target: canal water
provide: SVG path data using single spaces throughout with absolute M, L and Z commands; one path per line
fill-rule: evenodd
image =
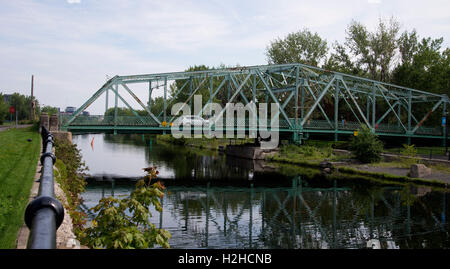
M 329 178 L 299 167 L 258 162 L 225 156 L 217 152 L 157 143 L 154 137 L 147 135 L 82 134 L 73 136 L 73 142 L 78 146 L 89 169 L 88 185 L 82 196 L 84 200 L 82 207 L 92 218 L 93 214 L 89 209 L 95 206 L 102 197 L 126 197 L 134 188 L 137 179 L 145 175 L 142 168 L 155 165 L 159 173 L 158 178 L 166 185 L 165 195 L 162 199 L 163 212 L 153 212 L 151 220 L 157 227 L 167 229 L 172 235 L 170 242 L 171 248 L 195 249 L 200 248 L 317 249 L 372 248 L 395 249 L 450 248 L 448 217 L 450 196 L 447 190 L 416 186 L 388 185 L 366 180 Z

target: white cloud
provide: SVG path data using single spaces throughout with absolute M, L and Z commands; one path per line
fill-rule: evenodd
M 368 3 L 373 4 L 381 4 L 382 1 L 380 0 L 367 0 Z
M 81 0 L 67 0 L 67 3 L 72 4 L 80 4 L 81 2 Z

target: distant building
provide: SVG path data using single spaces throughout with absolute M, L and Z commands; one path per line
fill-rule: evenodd
M 82 114 L 84 116 L 88 116 L 91 114 L 87 111 L 83 111 Z
M 12 94 L 3 94 L 4 101 L 5 103 L 9 103 L 10 97 L 11 99 Z
M 76 110 L 76 107 L 72 107 L 68 106 L 67 108 L 66 106 L 65 113 L 69 114 L 73 114 Z

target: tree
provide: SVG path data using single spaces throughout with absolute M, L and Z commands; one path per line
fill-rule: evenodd
M 450 70 L 450 48 L 443 50 L 442 49 L 443 38 L 434 39 L 428 38 L 422 38 L 419 43 L 416 38 L 402 44 L 407 43 L 408 46 L 415 49 L 410 49 L 406 54 L 411 58 L 407 58 L 393 71 L 393 82 L 405 86 L 441 94 L 443 93 L 450 94 L 450 76 L 449 78 Z
M 176 83 L 172 84 L 170 88 L 170 94 L 173 99 L 172 105 L 178 102 L 185 102 L 190 95 L 192 90 L 193 91 L 196 89 L 201 81 L 192 81 L 192 89 L 190 86 L 190 82 L 187 80 L 177 80 Z M 209 97 L 209 82 L 205 81 L 195 93 L 197 95 L 202 95 L 202 99 L 205 104 Z M 201 71 L 212 70 L 214 69 L 204 65 L 198 65 L 196 66 L 192 66 L 185 70 L 185 72 L 190 72 Z M 186 85 L 181 92 L 177 93 L 183 86 L 187 81 Z M 170 109 L 168 106 L 168 110 L 170 113 Z
M 301 63 L 314 66 L 318 66 L 319 62 L 326 59 L 328 49 L 326 40 L 322 39 L 317 33 L 312 33 L 307 29 L 303 29 L 303 30 L 289 34 L 283 39 L 278 39 L 270 43 L 266 50 L 266 54 L 269 64 Z
M 358 134 L 352 138 L 350 145 L 350 149 L 358 160 L 365 163 L 378 162 L 381 158 L 381 154 L 383 150 L 383 145 L 381 141 L 377 137 L 368 127 L 364 125 L 358 130 Z
M 344 73 L 355 75 L 363 76 L 364 74 L 361 68 L 360 64 L 353 62 L 351 57 L 349 53 L 347 53 L 345 46 L 336 42 L 332 45 L 335 52 L 330 55 L 330 56 L 323 66 L 323 68 L 334 71 Z
M 133 112 L 128 108 L 121 107 L 117 107 L 117 116 L 135 116 Z M 115 116 L 115 108 L 113 107 L 109 108 L 108 109 L 104 115 L 107 116 Z
M 4 102 L 4 98 L 3 94 L 0 93 L 0 125 L 3 124 L 3 123 L 7 116 L 8 112 L 8 106 L 6 102 Z
M 156 116 L 158 116 L 164 109 L 164 98 L 162 97 L 157 97 L 151 100 L 151 102 L 150 111 Z M 170 111 L 167 107 L 167 112 L 166 110 L 167 115 L 170 115 Z M 148 114 L 145 110 L 145 115 L 149 115 Z M 167 105 L 169 102 L 169 100 L 167 100 Z
M 403 32 L 397 42 L 398 46 L 401 56 L 402 65 L 411 65 L 413 61 L 413 56 L 417 53 L 418 49 L 418 38 L 416 30 L 414 30 L 409 33 L 407 31 Z
M 49 106 L 45 106 L 41 109 L 41 113 L 46 113 L 50 116 L 54 114 L 58 114 L 58 109 L 55 107 Z
M 365 26 L 358 22 L 352 20 L 346 31 L 347 36 L 344 45 L 335 42 L 335 52 L 331 55 L 331 59 L 335 61 L 328 64 L 332 66 L 344 67 L 353 73 L 358 70 L 352 70 L 355 68 L 360 70 L 361 75 L 365 75 L 372 79 L 385 82 L 389 82 L 391 78 L 391 72 L 394 62 L 395 55 L 397 50 L 397 37 L 400 27 L 398 22 L 391 18 L 388 23 L 380 19 L 377 28 L 375 32 L 370 32 Z
M 434 93 L 450 95 L 450 48 L 442 49 L 443 38 L 431 39 L 433 38 L 422 38 L 420 42 L 414 31 L 410 34 L 404 33 L 399 41 L 402 49 L 402 63 L 393 70 L 393 83 L 400 85 Z M 416 103 L 413 108 L 415 116 L 428 114 L 430 108 L 426 104 Z M 442 113 L 432 113 L 427 120 L 427 124 L 432 125 L 440 124 Z

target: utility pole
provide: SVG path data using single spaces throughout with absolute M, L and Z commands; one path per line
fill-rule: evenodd
M 33 94 L 34 88 L 34 75 L 32 75 L 31 82 L 31 94 L 30 111 L 30 120 L 33 122 L 35 120 L 34 111 L 35 104 L 34 103 L 34 92 Z

